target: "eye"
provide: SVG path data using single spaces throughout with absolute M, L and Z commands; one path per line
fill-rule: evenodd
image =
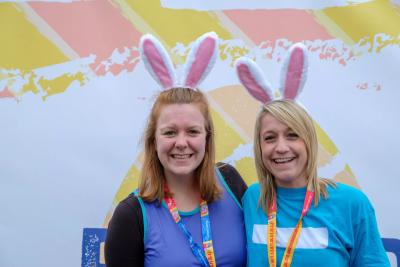
M 166 130 L 162 132 L 162 135 L 165 136 L 169 137 L 174 136 L 176 132 L 173 130 Z
M 275 135 L 267 135 L 263 137 L 263 140 L 268 143 L 271 143 L 275 141 Z
M 201 133 L 201 131 L 197 129 L 190 129 L 189 128 L 188 133 L 190 136 L 195 136 Z
M 289 132 L 287 135 L 287 138 L 290 140 L 297 140 L 299 137 L 297 133 L 293 132 Z

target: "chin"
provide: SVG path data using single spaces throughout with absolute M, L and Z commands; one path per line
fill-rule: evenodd
M 190 167 L 186 168 L 176 168 L 171 170 L 171 172 L 175 175 L 188 175 L 193 174 L 195 169 L 194 169 Z

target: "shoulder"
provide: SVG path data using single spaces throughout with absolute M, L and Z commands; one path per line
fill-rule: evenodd
M 336 184 L 336 188 L 329 186 L 328 193 L 329 191 L 329 195 L 331 195 L 342 198 L 346 198 L 352 201 L 361 202 L 369 202 L 368 197 L 360 190 L 352 186 L 337 182 Z
M 142 210 L 142 206 L 138 197 L 133 194 L 131 194 L 120 202 L 115 209 L 111 219 L 108 226 L 107 235 L 121 236 L 130 235 L 130 234 L 134 235 L 136 240 L 143 240 L 145 236 L 145 232 L 146 222 L 144 215 L 145 215 L 145 210 Z
M 115 209 L 112 218 L 111 217 L 110 225 L 114 226 L 123 227 L 129 228 L 134 225 L 143 225 L 143 212 L 138 198 L 134 194 L 130 194 L 130 195 L 120 202 Z
M 253 183 L 253 184 L 249 186 L 246 192 L 246 194 L 250 194 L 259 193 L 260 191 L 260 185 L 257 181 L 257 183 Z
M 222 175 L 225 181 L 230 181 L 234 182 L 240 180 L 238 181 L 243 181 L 243 179 L 240 174 L 236 169 L 236 168 L 229 164 L 228 163 L 218 162 L 216 165 L 217 168 Z
M 127 212 L 131 212 L 141 210 L 141 205 L 138 197 L 136 196 L 133 193 L 129 195 L 118 204 L 115 213 L 117 210 Z
M 335 187 L 337 188 L 329 187 L 328 191 L 329 195 L 328 197 L 334 201 L 335 205 L 342 206 L 344 205 L 352 209 L 367 212 L 372 212 L 374 211 L 370 201 L 364 192 L 354 187 L 338 182 Z
M 245 182 L 237 170 L 232 166 L 229 164 L 220 162 L 216 164 L 218 172 L 222 177 L 222 182 L 226 184 L 225 185 L 227 188 L 228 192 L 232 193 L 237 201 L 240 202 L 241 199 L 243 195 L 247 188 L 247 186 Z
M 259 183 L 255 183 L 251 185 L 250 185 L 246 191 L 242 199 L 244 206 L 246 201 L 248 203 L 251 202 L 258 201 L 258 200 L 260 193 L 260 185 Z

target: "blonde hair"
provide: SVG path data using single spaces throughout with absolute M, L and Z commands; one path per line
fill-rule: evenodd
M 196 185 L 199 189 L 201 197 L 209 203 L 219 198 L 221 194 L 221 190 L 215 178 L 215 169 L 214 171 L 215 159 L 214 128 L 207 100 L 204 94 L 197 90 L 179 87 L 163 91 L 158 96 L 151 110 L 144 136 L 144 161 L 141 173 L 141 177 L 139 187 L 139 196 L 146 201 L 151 201 L 158 200 L 161 202 L 164 197 L 164 190 L 165 180 L 164 169 L 157 155 L 155 144 L 155 134 L 157 126 L 157 122 L 161 111 L 166 105 L 175 104 L 192 104 L 197 106 L 205 119 L 206 143 L 204 158 L 198 167 L 195 171 Z
M 281 122 L 285 124 L 299 136 L 304 141 L 307 154 L 307 163 L 305 168 L 305 172 L 307 179 L 307 184 L 313 186 L 315 194 L 314 202 L 316 207 L 318 205 L 321 195 L 325 198 L 328 198 L 327 185 L 335 187 L 335 183 L 330 180 L 317 177 L 317 161 L 318 143 L 315 128 L 312 119 L 304 109 L 298 104 L 292 100 L 287 99 L 272 101 L 263 106 L 256 119 L 254 135 L 254 147 L 255 163 L 261 190 L 260 195 L 259 203 L 262 207 L 266 215 L 276 195 L 276 185 L 272 174 L 263 163 L 260 140 L 261 122 L 265 115 L 269 114 Z

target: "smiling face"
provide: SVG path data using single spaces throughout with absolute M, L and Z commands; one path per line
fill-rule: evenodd
M 197 168 L 201 163 L 204 157 L 206 146 L 206 138 L 205 119 L 197 106 L 193 104 L 170 104 L 162 107 L 158 117 L 155 135 L 155 142 L 157 155 L 164 169 L 167 180 L 172 178 L 185 179 L 193 179 L 194 173 Z
M 305 176 L 305 171 L 307 163 L 307 151 L 304 141 L 291 129 L 285 124 L 281 122 L 271 115 L 267 113 L 261 120 L 260 143 L 262 161 L 264 165 L 273 176 L 277 185 L 283 187 L 292 188 L 305 187 L 307 184 L 307 179 Z

